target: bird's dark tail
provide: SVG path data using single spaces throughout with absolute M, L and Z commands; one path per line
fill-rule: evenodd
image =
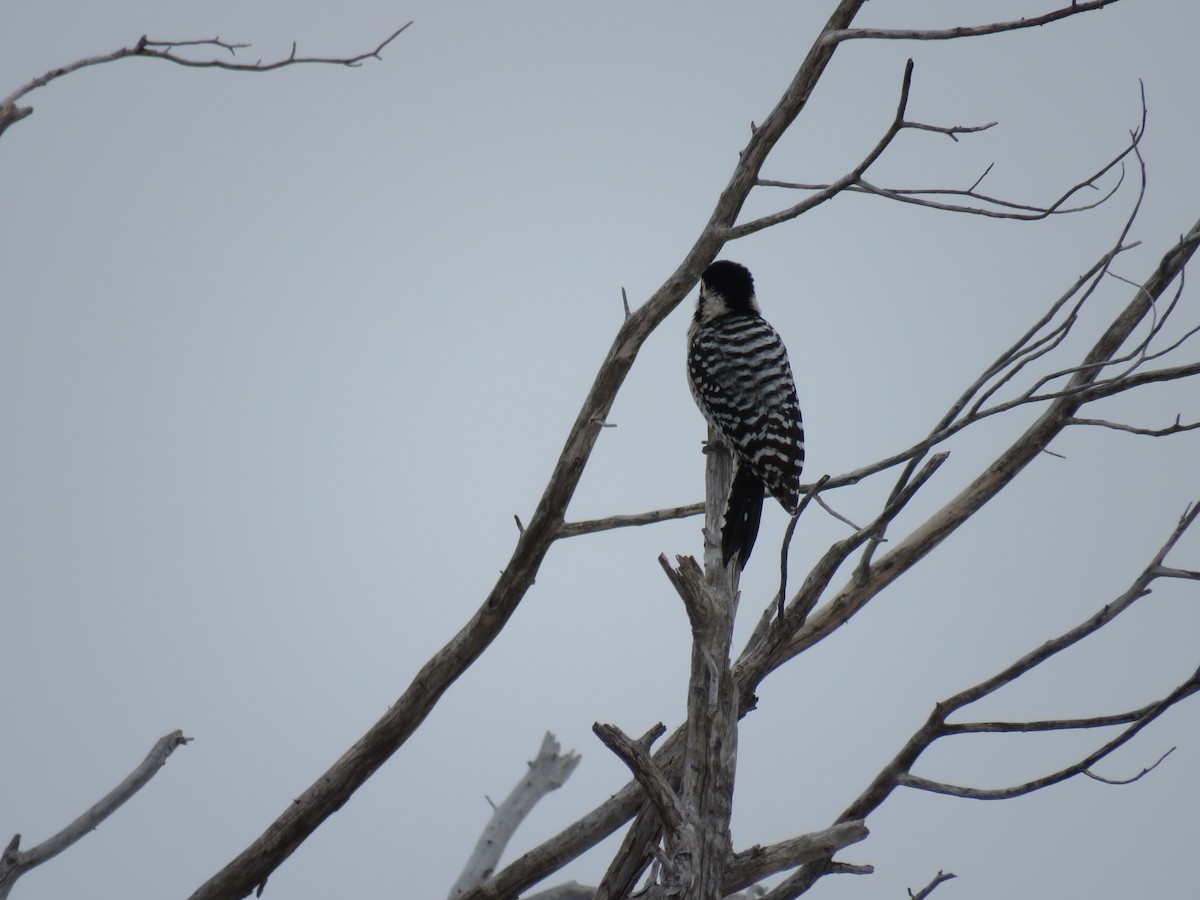
M 748 466 L 739 465 L 731 487 L 722 530 L 722 551 L 724 563 L 727 567 L 734 555 L 738 555 L 738 571 L 745 567 L 755 543 L 759 529 L 764 499 L 764 483 Z

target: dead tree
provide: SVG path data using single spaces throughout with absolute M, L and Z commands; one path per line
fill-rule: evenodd
M 1118 0 L 1073 3 L 1027 19 L 929 30 L 854 28 L 865 0 L 840 0 L 767 118 L 755 126 L 704 228 L 660 288 L 628 311 L 569 432 L 550 479 L 495 586 L 462 629 L 431 657 L 393 706 L 248 847 L 195 891 L 191 900 L 227 900 L 251 894 L 416 731 L 450 685 L 479 658 L 516 610 L 551 548 L 561 539 L 705 513 L 704 566 L 689 556 L 660 562 L 687 612 L 693 640 L 686 722 L 667 738 L 661 724 L 635 740 L 615 725 L 595 725 L 596 734 L 629 768 L 635 777 L 607 801 L 497 872 L 500 851 L 535 798 L 516 792 L 485 840 L 487 857 L 474 856 L 450 895 L 468 900 L 517 897 L 631 821 L 623 843 L 599 886 L 562 885 L 534 897 L 628 897 L 645 871 L 652 870 L 643 895 L 711 900 L 739 893 L 779 900 L 802 895 L 828 874 L 868 874 L 871 866 L 838 860 L 839 851 L 866 838 L 868 818 L 900 787 L 984 800 L 1021 795 L 1091 771 L 1095 764 L 1200 687 L 1200 673 L 1191 673 L 1147 705 L 1100 716 L 1011 722 L 959 720 L 958 714 L 1105 627 L 1144 597 L 1159 578 L 1200 580 L 1200 572 L 1167 557 L 1200 512 L 1190 503 L 1141 573 L 1113 598 L 1098 598 L 1096 614 L 1022 656 L 995 675 L 941 700 L 864 789 L 823 829 L 768 846 L 734 848 L 729 833 L 739 720 L 756 708 L 756 690 L 770 674 L 833 634 L 1000 493 L 1064 431 L 1074 426 L 1106 427 L 1161 438 L 1200 427 L 1181 418 L 1166 428 L 1114 421 L 1090 410 L 1105 399 L 1200 375 L 1190 341 L 1200 328 L 1176 328 L 1185 266 L 1200 242 L 1200 223 L 1191 225 L 1139 282 L 1128 285 L 1128 298 L 1084 353 L 1072 356 L 1070 337 L 1083 317 L 1098 315 L 1088 301 L 1115 277 L 1111 263 L 1127 250 L 1146 180 L 1139 149 L 1145 119 L 1108 161 L 1043 203 L 1021 203 L 982 191 L 985 174 L 968 187 L 915 190 L 878 184 L 868 175 L 902 131 L 918 131 L 957 140 L 995 125 L 941 125 L 909 119 L 908 102 L 915 85 L 913 61 L 899 74 L 896 113 L 869 152 L 835 181 L 820 184 L 762 179 L 763 164 L 800 115 L 838 48 L 850 41 L 963 39 L 1041 26 L 1093 12 Z M 762 604 L 757 626 L 746 646 L 734 656 L 731 630 L 741 599 L 735 577 L 721 566 L 716 546 L 719 513 L 730 480 L 728 457 L 709 453 L 706 503 L 568 523 L 568 507 L 619 391 L 644 342 L 694 287 L 701 271 L 731 242 L 796 218 L 848 192 L 960 214 L 1030 220 L 1084 211 L 1110 199 L 1130 179 L 1137 195 L 1122 229 L 1085 274 L 1048 302 L 1045 311 L 967 386 L 921 440 L 852 471 L 823 476 L 806 487 L 806 502 L 827 505 L 831 493 L 876 478 L 894 479 L 877 514 L 817 555 L 798 586 L 788 586 L 788 545 L 781 547 L 779 591 Z M 1120 732 L 1068 767 L 1004 789 L 984 790 L 915 775 L 913 765 L 935 741 L 968 733 L 1029 733 L 1117 726 Z M 937 511 L 897 533 L 896 519 L 941 471 L 947 440 L 977 424 L 1028 407 L 1037 417 Z M 192 61 L 177 50 L 200 45 L 239 49 L 216 39 L 169 44 L 142 39 L 132 47 L 56 70 L 16 91 L 0 107 L 0 132 L 30 114 L 18 101 L 50 80 L 79 68 L 139 54 L 182 64 L 260 70 L 301 62 L 357 63 L 383 49 L 344 61 L 292 57 L 268 66 Z M 801 199 L 765 216 L 742 220 L 743 207 L 755 188 L 794 190 Z M 577 762 L 548 741 L 533 768 L 550 767 L 554 775 L 530 779 L 542 793 L 560 784 Z M 0 881 L 24 865 L 15 842 L 0 862 Z M 940 872 L 916 895 L 924 898 L 953 875 Z M 759 883 L 782 874 L 783 879 L 768 891 Z M 1098 199 L 1078 199 L 1091 188 L 1100 188 Z

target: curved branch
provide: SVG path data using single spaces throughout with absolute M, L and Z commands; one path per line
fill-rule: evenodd
M 1082 773 L 1092 779 L 1108 785 L 1122 786 L 1134 783 L 1156 769 L 1169 756 L 1175 751 L 1176 747 L 1171 747 L 1159 757 L 1159 759 L 1149 766 L 1144 768 L 1137 774 L 1128 778 L 1122 779 L 1113 779 L 1100 776 L 1096 774 L 1088 769 L 1084 769 Z
M 1040 720 L 1024 722 L 993 721 L 989 722 L 945 723 L 942 730 L 945 736 L 962 734 L 985 733 L 1030 733 L 1063 730 L 1075 730 L 1105 727 L 1129 723 L 1146 716 L 1155 704 L 1151 703 L 1135 710 L 1102 716 L 1071 719 Z
M 955 873 L 950 873 L 939 871 L 935 877 L 923 888 L 915 894 L 909 889 L 909 895 L 912 900 L 926 900 L 935 889 L 943 883 L 956 877 Z
M 1099 427 L 1122 431 L 1138 435 L 1157 437 L 1168 436 L 1200 428 L 1200 422 L 1182 423 L 1180 416 L 1176 416 L 1175 422 L 1170 426 L 1154 429 L 1133 426 L 1101 419 L 1072 417 L 1068 422 L 1069 425 L 1077 425 Z
M 26 851 L 19 850 L 20 834 L 16 834 L 0 855 L 0 900 L 8 897 L 13 885 L 21 875 L 59 854 L 96 828 L 150 781 L 177 747 L 192 741 L 177 730 L 158 740 L 142 763 L 112 791 L 66 827 L 49 839 Z
M 831 43 L 837 43 L 857 39 L 912 40 L 946 40 L 989 35 L 1045 25 L 1074 15 L 1098 10 L 1118 0 L 1091 0 L 1083 3 L 1074 2 L 1070 5 L 1039 16 L 1010 21 L 974 26 L 961 26 L 948 29 L 845 29 L 825 35 L 822 40 Z
M 250 45 L 223 41 L 219 38 L 178 41 L 173 42 L 152 40 L 144 35 L 134 44 L 109 53 L 85 58 L 51 70 L 23 85 L 0 101 L 0 136 L 10 126 L 32 114 L 32 107 L 19 107 L 17 102 L 30 93 L 62 77 L 85 68 L 135 57 L 155 59 L 189 67 L 222 69 L 241 72 L 266 72 L 293 65 L 308 64 L 324 64 L 356 67 L 369 58 L 381 59 L 381 51 L 411 25 L 411 21 L 396 30 L 372 50 L 349 57 L 298 57 L 294 42 L 290 56 L 283 59 L 268 63 L 242 63 L 217 59 L 196 60 L 178 55 L 174 50 L 180 47 L 210 47 L 228 51 L 231 57 Z

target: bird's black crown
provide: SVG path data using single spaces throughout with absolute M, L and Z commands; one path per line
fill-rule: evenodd
M 750 306 L 754 293 L 754 284 L 752 276 L 748 269 L 739 263 L 727 260 L 718 260 L 707 267 L 702 276 L 702 282 L 706 288 L 720 295 L 731 309 L 738 309 Z

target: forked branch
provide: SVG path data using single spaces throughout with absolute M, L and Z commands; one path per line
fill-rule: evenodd
M 989 728 L 977 725 L 954 725 L 946 721 L 953 713 L 999 690 L 1107 625 L 1149 593 L 1152 582 L 1161 575 L 1164 559 L 1200 515 L 1200 503 L 1190 506 L 1154 557 L 1122 594 L 1083 622 L 1025 655 L 995 675 L 938 703 L 927 720 L 910 738 L 893 759 L 876 777 L 864 793 L 845 810 L 840 821 L 862 820 L 883 802 L 895 787 L 902 786 L 975 799 L 1001 799 L 1030 793 L 1082 773 L 1128 741 L 1149 723 L 1176 704 L 1200 690 L 1200 669 L 1164 697 L 1135 712 L 1112 717 L 1107 721 L 1067 719 L 1049 723 L 1035 723 L 1040 727 Z M 1129 722 L 1120 734 L 1074 765 L 1026 783 L 1002 789 L 979 789 L 946 784 L 912 774 L 912 768 L 920 756 L 937 740 L 948 735 L 994 730 L 1032 731 L 1117 724 Z
M 667 778 L 648 752 L 650 744 L 667 730 L 660 723 L 652 730 L 647 741 L 634 741 L 613 725 L 594 723 L 593 730 L 598 738 L 625 763 L 655 806 L 666 827 L 671 830 L 679 829 L 683 821 L 683 810 L 678 796 Z
M 843 191 L 858 183 L 867 170 L 879 159 L 894 139 L 907 125 L 904 119 L 912 84 L 913 60 L 908 59 L 902 79 L 900 97 L 893 122 L 868 155 L 846 175 L 804 200 L 784 210 L 727 229 L 722 236 L 725 240 L 735 240 L 795 218 L 834 198 Z M 755 184 L 761 184 L 760 179 L 755 179 Z
M 756 186 L 812 191 L 812 195 L 789 208 L 734 227 L 728 233 L 732 240 L 796 217 L 844 192 L 866 193 L 897 201 L 944 211 L 1023 221 L 1035 221 L 1056 215 L 1075 213 L 1093 209 L 1112 197 L 1124 181 L 1123 161 L 1133 152 L 1144 131 L 1145 107 L 1143 96 L 1143 126 L 1134 132 L 1130 144 L 1097 170 L 1074 184 L 1047 205 L 1034 205 L 1015 202 L 980 192 L 978 186 L 991 170 L 991 165 L 969 188 L 891 188 L 879 186 L 865 180 L 865 173 L 882 155 L 895 138 L 904 130 L 918 130 L 944 134 L 957 141 L 959 135 L 982 132 L 996 126 L 996 122 L 972 126 L 942 126 L 907 120 L 906 114 L 911 88 L 913 65 L 910 58 L 903 77 L 900 98 L 892 123 L 873 149 L 857 166 L 841 178 L 831 184 L 810 184 L 759 178 Z M 1098 181 L 1115 169 L 1121 169 L 1120 177 L 1093 201 L 1068 206 L 1069 202 L 1085 189 L 1096 189 Z M 955 197 L 969 202 L 948 202 L 937 197 Z

